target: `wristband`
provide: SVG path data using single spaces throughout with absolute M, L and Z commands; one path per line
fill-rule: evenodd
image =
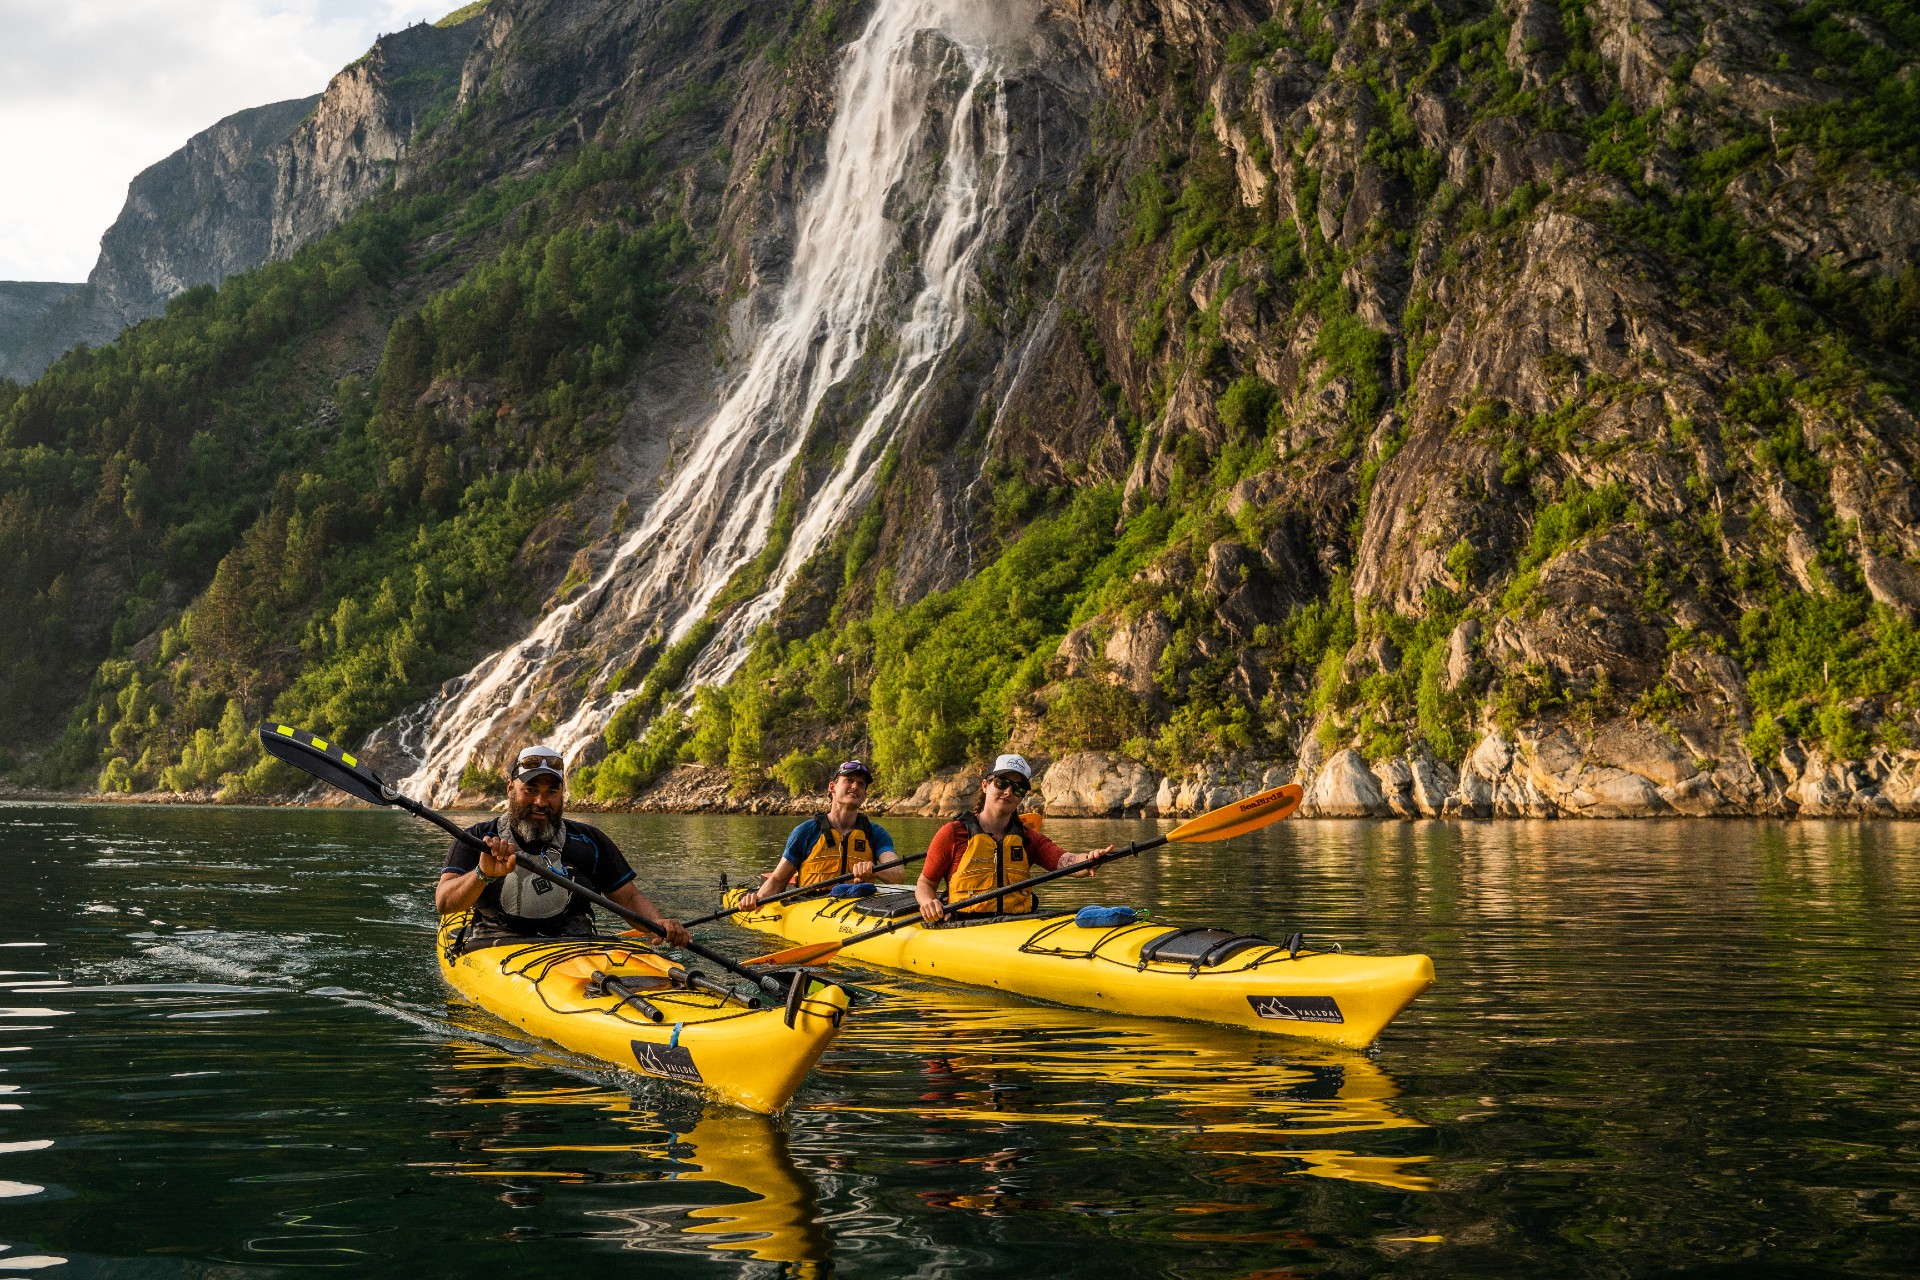
M 489 874 L 480 868 L 476 867 L 475 874 L 482 885 L 489 885 L 495 883 L 504 877 Z

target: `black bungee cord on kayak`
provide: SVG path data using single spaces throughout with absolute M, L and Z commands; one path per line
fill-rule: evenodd
M 725 1021 L 764 1009 L 766 1005 L 756 997 L 741 994 L 681 967 L 681 972 L 701 981 L 676 982 L 671 976 L 661 976 L 658 987 L 629 993 L 621 975 L 611 975 L 596 969 L 595 977 L 603 979 L 603 994 L 623 993 L 634 996 L 634 1000 L 622 999 L 611 1009 L 557 1006 L 547 995 L 544 984 L 556 966 L 577 959 L 605 956 L 611 943 L 618 944 L 610 949 L 638 949 L 614 939 L 579 938 L 577 944 L 556 946 L 556 940 L 524 941 L 497 960 L 503 973 L 526 978 L 544 1006 L 556 1014 L 567 1016 L 597 1013 L 610 1014 L 627 1020 L 623 1007 L 631 1002 L 648 1022 L 657 1024 L 666 1018 L 649 1016 L 645 1011 L 655 997 L 665 1003 L 695 1000 L 710 1010 L 712 1000 L 741 1005 L 738 1012 L 702 1019 L 706 1023 Z M 530 952 L 540 953 L 520 967 L 514 965 Z M 560 939 L 563 944 L 574 940 Z

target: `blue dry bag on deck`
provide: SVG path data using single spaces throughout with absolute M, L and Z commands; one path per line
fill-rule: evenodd
M 830 891 L 829 896 L 835 899 L 858 898 L 868 896 L 877 892 L 877 886 L 872 883 L 853 882 L 834 885 Z
M 1137 923 L 1137 913 L 1129 906 L 1104 906 L 1090 905 L 1080 909 L 1075 917 L 1076 926 L 1083 928 L 1108 928 Z

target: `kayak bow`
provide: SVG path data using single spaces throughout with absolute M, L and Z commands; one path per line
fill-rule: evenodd
M 442 919 L 438 948 L 443 976 L 456 990 L 501 1020 L 574 1052 L 642 1074 L 696 1086 L 750 1111 L 768 1115 L 782 1110 L 836 1034 L 850 1004 L 847 992 L 834 984 L 798 977 L 799 991 L 783 1005 L 767 1006 L 687 981 L 687 969 L 656 953 L 603 938 L 510 939 L 458 950 L 457 939 L 464 914 Z

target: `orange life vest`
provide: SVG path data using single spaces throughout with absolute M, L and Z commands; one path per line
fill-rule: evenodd
M 999 888 L 1020 883 L 1031 875 L 1031 854 L 1027 847 L 1029 829 L 1022 815 L 1016 815 L 1005 835 L 997 840 L 983 829 L 976 813 L 966 813 L 959 818 L 969 838 L 947 877 L 947 900 L 949 904 Z M 1035 896 L 1029 891 L 1016 891 L 966 910 L 960 914 L 1019 914 L 1035 910 Z
M 815 820 L 819 834 L 797 872 L 795 882 L 798 887 L 806 887 L 849 873 L 856 862 L 874 861 L 870 821 L 863 814 L 857 816 L 855 826 L 842 838 L 835 830 L 829 818 L 823 815 Z

